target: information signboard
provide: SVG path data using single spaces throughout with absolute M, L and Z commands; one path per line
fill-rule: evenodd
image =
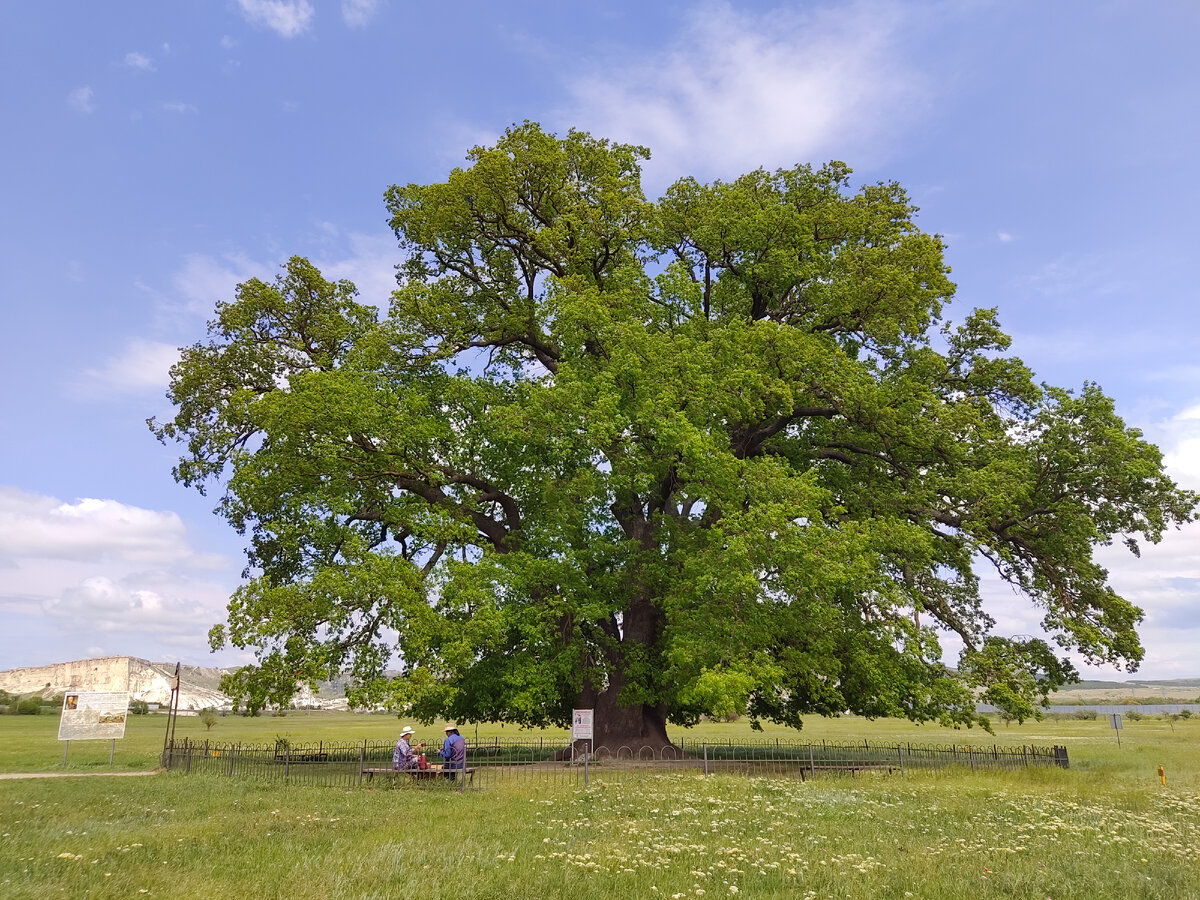
M 129 692 L 88 692 L 68 691 L 64 696 L 64 700 L 58 736 L 58 740 L 113 740 L 123 738 L 130 697 Z
M 593 733 L 594 709 L 575 709 L 573 713 L 572 740 L 594 740 Z

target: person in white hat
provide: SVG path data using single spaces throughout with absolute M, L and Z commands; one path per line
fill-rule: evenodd
M 393 769 L 416 769 L 419 764 L 419 758 L 415 751 L 424 747 L 424 743 L 411 745 L 411 736 L 416 733 L 411 726 L 405 726 L 396 744 L 393 756 Z
M 452 770 L 465 768 L 466 741 L 459 732 L 455 724 L 448 724 L 445 728 L 446 737 L 443 747 L 439 752 L 439 756 L 444 760 L 443 771 L 451 778 L 456 777 Z

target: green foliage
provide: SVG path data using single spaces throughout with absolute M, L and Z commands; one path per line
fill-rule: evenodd
M 1145 718 L 1145 714 L 1135 710 L 1131 710 L 1123 714 L 1124 718 L 1130 721 L 1137 722 L 1142 720 Z
M 1070 717 L 1077 720 L 1094 720 L 1098 718 L 1098 714 L 1097 711 L 1090 709 L 1079 709 L 1071 713 Z
M 199 716 L 200 721 L 205 727 L 206 731 L 210 730 L 218 721 L 218 717 L 216 711 L 211 708 L 206 708 L 200 711 Z
M 14 713 L 20 715 L 39 715 L 42 711 L 42 704 L 39 698 L 33 697 L 29 697 L 16 702 L 13 709 Z
M 129 705 L 129 713 L 132 715 L 147 715 L 149 712 L 149 702 L 142 700 L 132 700 Z
M 415 717 L 565 724 L 573 705 L 596 706 L 601 741 L 738 713 L 798 727 L 804 715 L 852 713 L 971 725 L 979 695 L 1020 721 L 1075 672 L 1057 653 L 1070 648 L 1090 661 L 1137 667 L 1141 611 L 1113 591 L 1092 550 L 1119 538 L 1132 550 L 1193 516 L 1197 499 L 1164 476 L 1160 452 L 1118 418 L 1112 401 L 1089 383 L 1076 392 L 1038 385 L 989 310 L 973 310 L 957 325 L 942 318 L 953 293 L 940 238 L 919 231 L 907 193 L 894 182 L 852 188 L 844 163 L 749 173 L 726 183 L 681 179 L 653 203 L 640 190 L 640 164 L 648 151 L 571 132 L 561 139 L 525 122 L 437 184 L 390 187 L 385 198 L 403 254 L 397 287 L 384 314 L 297 257 L 272 284 L 253 278 L 217 309 L 206 340 L 186 349 L 172 376 L 173 420 L 150 423 L 158 437 L 185 445 L 175 475 L 189 485 L 223 484 L 219 510 L 248 540 L 248 579 L 229 602 L 229 626 L 212 630 L 212 644 L 256 649 L 260 663 L 225 677 L 221 687 L 253 710 L 286 705 L 298 683 L 350 672 L 352 703 L 381 702 Z M 975 564 L 984 562 L 1040 609 L 1055 642 L 998 635 L 981 599 Z M 939 638 L 951 632 L 966 646 L 956 671 L 942 664 Z

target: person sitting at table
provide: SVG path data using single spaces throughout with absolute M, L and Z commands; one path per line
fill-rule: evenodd
M 414 748 L 409 739 L 415 732 L 411 726 L 406 726 L 403 730 L 399 739 L 396 744 L 393 756 L 393 769 L 400 770 L 417 769 L 419 765 L 419 757 L 415 750 L 425 747 L 424 743 L 417 744 Z
M 466 751 L 465 740 L 461 735 L 455 725 L 451 724 L 445 727 L 446 737 L 443 747 L 439 752 L 439 756 L 445 761 L 442 767 L 444 771 L 464 768 Z M 455 774 L 451 771 L 447 771 L 448 777 L 453 778 Z

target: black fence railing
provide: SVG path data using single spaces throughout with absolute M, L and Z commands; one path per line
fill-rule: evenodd
M 903 775 L 908 772 L 956 767 L 973 770 L 1009 770 L 1070 765 L 1064 746 L 930 745 L 907 743 L 801 741 L 774 739 L 712 741 L 684 739 L 666 748 L 621 746 L 588 752 L 566 738 L 495 738 L 468 742 L 465 774 L 438 768 L 436 753 L 429 753 L 430 769 L 395 773 L 392 769 L 394 744 L 390 741 L 294 743 L 283 738 L 271 745 L 185 740 L 171 743 L 163 753 L 162 765 L 170 771 L 293 780 L 332 786 L 371 784 L 444 784 L 482 786 L 491 781 L 529 778 L 545 782 L 615 776 L 632 771 L 689 771 L 699 774 L 730 774 L 807 779 L 831 775 L 848 776 L 870 773 Z

